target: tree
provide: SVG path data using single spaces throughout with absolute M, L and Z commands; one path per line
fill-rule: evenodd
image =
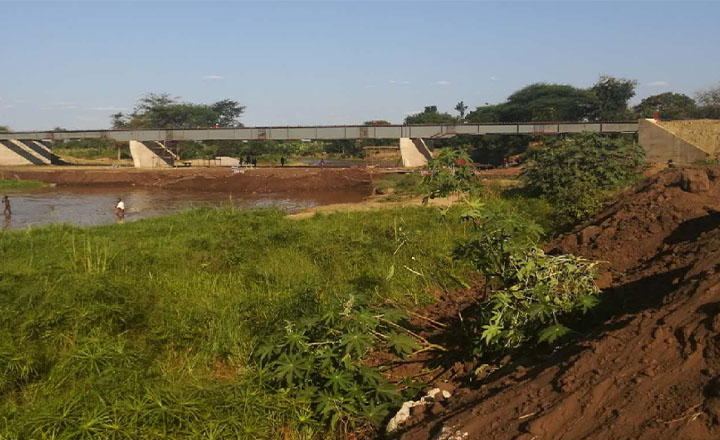
M 503 108 L 503 104 L 498 105 L 486 105 L 481 107 L 477 107 L 474 111 L 468 113 L 466 120 L 468 122 L 479 123 L 491 123 L 500 122 L 501 112 Z
M 369 126 L 387 126 L 392 125 L 389 121 L 383 120 L 373 120 L 369 121 L 365 121 L 362 125 Z
M 632 116 L 628 110 L 627 105 L 628 101 L 635 95 L 635 88 L 637 84 L 636 80 L 620 79 L 603 74 L 593 86 L 591 90 L 597 100 L 598 107 L 595 117 L 601 120 L 616 120 L 627 119 Z
M 229 99 L 225 99 L 215 103 L 210 106 L 213 111 L 219 116 L 219 125 L 222 127 L 240 127 L 243 125 L 238 121 L 245 109 L 245 106 L 240 106 L 238 102 Z
M 651 96 L 644 99 L 637 105 L 633 109 L 637 117 L 642 118 L 648 118 L 653 117 L 655 111 L 659 111 L 660 117 L 664 119 L 684 119 L 693 118 L 697 112 L 697 107 L 694 100 L 686 95 L 670 92 L 660 94 Z
M 439 113 L 436 106 L 426 106 L 423 112 L 407 116 L 405 120 L 405 124 L 444 124 L 457 122 L 457 119 L 448 113 Z
M 465 117 L 465 113 L 468 108 L 468 106 L 464 104 L 464 101 L 460 101 L 455 107 L 454 109 L 459 113 L 460 120 L 463 120 Z
M 8 126 L 4 126 L 0 125 L 0 133 L 9 133 L 10 131 Z
M 238 120 L 246 108 L 235 101 L 226 99 L 210 105 L 182 102 L 166 93 L 158 94 L 151 93 L 144 96 L 139 100 L 131 114 L 116 113 L 111 116 L 114 128 L 189 128 L 218 126 L 225 127 L 235 127 L 241 125 Z
M 505 122 L 556 121 L 577 121 L 589 118 L 596 109 L 597 103 L 591 92 L 568 85 L 537 83 L 525 87 L 510 95 L 506 103 L 500 106 L 500 121 Z
M 720 84 L 716 85 L 716 86 L 697 92 L 696 97 L 696 101 L 698 105 L 698 109 L 697 116 L 703 118 L 720 119 Z

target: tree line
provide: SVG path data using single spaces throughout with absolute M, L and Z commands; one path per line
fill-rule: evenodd
M 668 92 L 647 97 L 631 108 L 627 103 L 635 94 L 638 81 L 610 76 L 602 76 L 591 88 L 578 88 L 570 85 L 539 83 L 529 85 L 511 94 L 504 103 L 481 106 L 466 114 L 468 107 L 462 100 L 454 108 L 458 115 L 438 111 L 437 106 L 426 106 L 423 112 L 407 116 L 404 122 L 408 124 L 455 123 L 459 122 L 482 123 L 513 122 L 626 120 L 653 117 L 656 110 L 665 119 L 720 118 L 720 85 L 697 92 L 694 99 L 684 94 Z

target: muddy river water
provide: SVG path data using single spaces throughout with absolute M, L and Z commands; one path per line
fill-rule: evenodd
M 104 187 L 92 188 L 84 187 L 50 187 L 28 190 L 4 190 L 0 196 L 7 194 L 10 200 L 13 216 L 0 217 L 0 229 L 19 229 L 56 223 L 66 223 L 81 226 L 103 225 L 117 222 L 114 212 L 115 203 L 118 197 L 122 198 L 126 207 L 126 215 L 124 221 L 131 221 L 147 217 L 163 215 L 195 207 L 206 206 L 232 206 L 241 209 L 276 207 L 292 213 L 318 205 L 359 202 L 369 195 L 369 191 L 365 189 L 350 190 L 346 189 L 336 190 L 309 191 L 293 193 L 239 194 L 198 191 L 188 191 L 148 188 L 138 188 L 130 187 L 122 188 Z

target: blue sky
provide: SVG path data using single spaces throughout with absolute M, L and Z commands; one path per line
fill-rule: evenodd
M 406 115 L 431 104 L 449 112 L 460 99 L 471 106 L 500 102 L 519 87 L 541 81 L 588 87 L 602 74 L 638 79 L 637 99 L 669 90 L 688 94 L 720 83 L 720 2 L 540 2 L 366 2 L 66 2 L 0 2 L 0 123 L 13 129 L 82 128 L 108 128 L 110 113 L 131 110 L 138 97 L 147 92 L 167 92 L 189 101 L 208 103 L 229 97 L 248 107 L 243 122 L 247 125 L 343 124 L 381 118 L 400 123 Z

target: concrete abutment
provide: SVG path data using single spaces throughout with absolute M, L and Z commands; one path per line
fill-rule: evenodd
M 0 165 L 49 165 L 53 163 L 52 142 L 48 140 L 0 140 Z

